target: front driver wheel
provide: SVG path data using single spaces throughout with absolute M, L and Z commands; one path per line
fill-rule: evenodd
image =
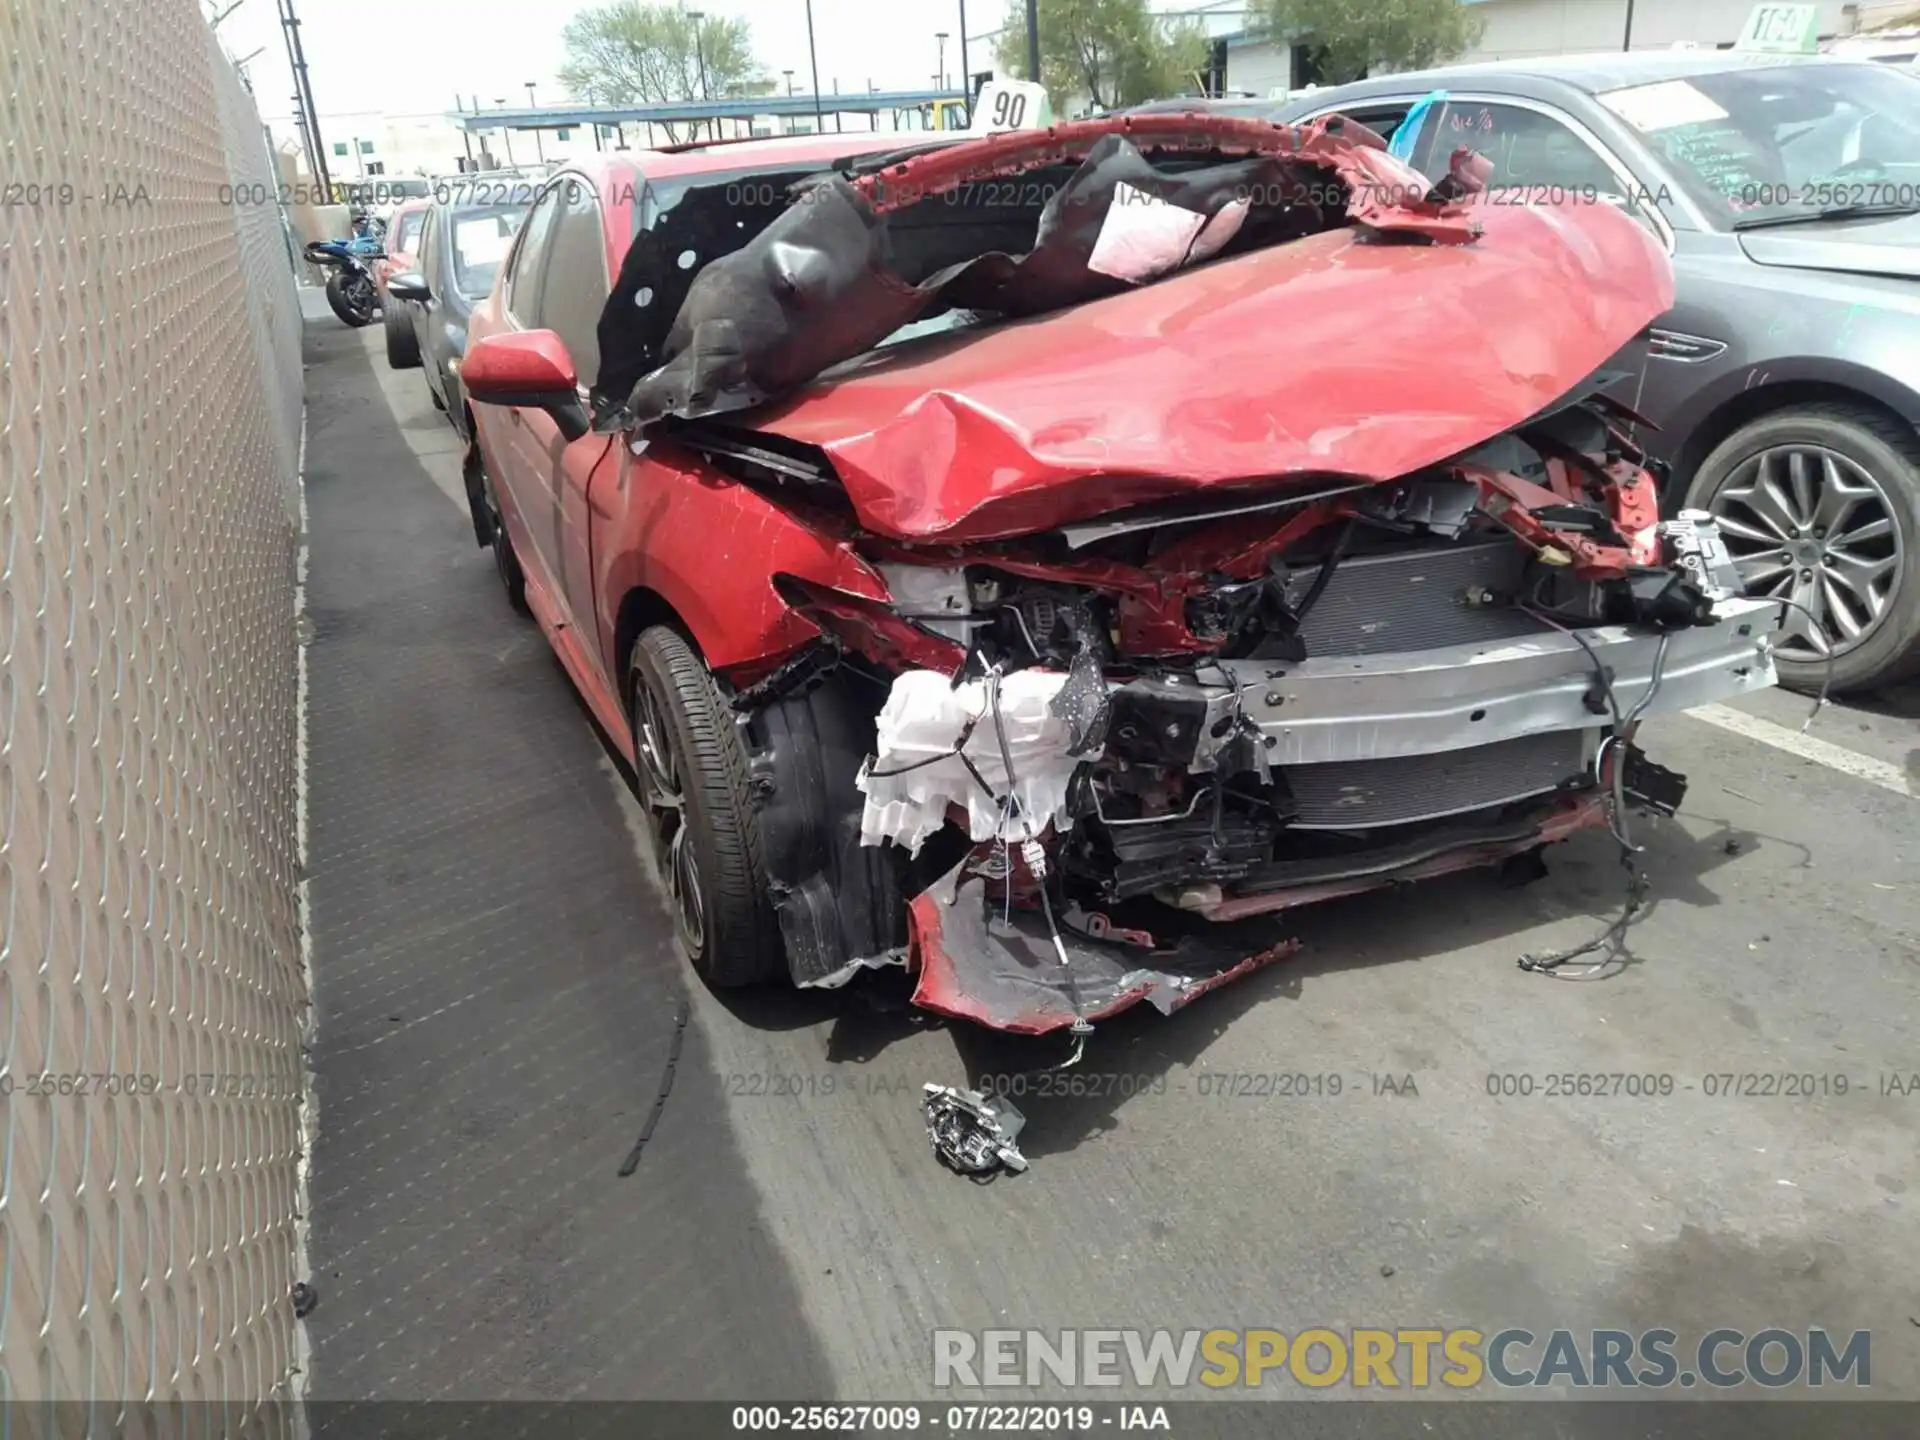
M 765 888 L 745 757 L 729 705 L 697 653 L 679 633 L 664 625 L 644 630 L 632 650 L 629 671 L 636 770 L 651 829 L 654 854 L 672 907 L 679 943 L 702 978 L 714 988 L 734 988 L 776 979 L 785 969 L 777 923 Z
M 421 366 L 421 356 L 410 310 L 403 303 L 390 301 L 383 308 L 385 349 L 390 368 L 397 370 Z
M 525 576 L 506 528 L 493 480 L 483 460 L 477 460 L 480 499 L 486 519 L 487 541 L 492 551 L 496 569 L 512 608 L 523 616 L 531 612 L 527 601 Z
M 1920 547 L 1920 441 L 1892 417 L 1865 407 L 1833 404 L 1798 407 L 1761 418 L 1736 431 L 1707 456 L 1690 484 L 1686 504 L 1713 512 L 1751 595 L 1788 600 L 1776 657 L 1783 684 L 1815 692 L 1826 682 L 1830 649 L 1834 691 L 1880 688 L 1920 672 L 1920 578 L 1912 572 Z

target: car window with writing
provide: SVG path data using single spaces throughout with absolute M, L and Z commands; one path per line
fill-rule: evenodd
M 1531 109 L 1506 104 L 1450 101 L 1440 117 L 1437 141 L 1428 152 L 1426 167 L 1432 179 L 1445 175 L 1452 153 L 1463 146 L 1486 157 L 1493 166 L 1488 188 L 1539 187 L 1544 198 L 1617 195 L 1623 187 L 1613 171 L 1588 143 L 1561 121 Z

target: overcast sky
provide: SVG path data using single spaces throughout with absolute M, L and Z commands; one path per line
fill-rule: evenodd
M 449 112 L 457 95 L 524 104 L 530 80 L 542 105 L 564 99 L 553 76 L 564 58 L 560 32 L 569 18 L 589 6 L 586 0 L 295 0 L 315 99 L 319 113 L 374 112 L 396 115 Z M 821 90 L 865 91 L 869 79 L 882 90 L 928 87 L 937 64 L 936 31 L 947 31 L 946 64 L 950 81 L 957 84 L 960 0 L 812 0 Z M 274 0 L 245 0 L 217 29 L 235 59 L 260 51 L 247 65 L 262 116 L 272 123 L 291 117 L 293 88 Z M 770 75 L 792 68 L 797 89 L 808 90 L 806 0 L 707 0 L 690 8 L 750 20 L 757 57 Z M 966 9 L 970 37 L 999 30 L 1006 0 L 969 0 Z M 973 69 L 991 66 L 991 40 L 969 47 Z

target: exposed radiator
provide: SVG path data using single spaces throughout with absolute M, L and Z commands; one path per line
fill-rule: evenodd
M 1438 754 L 1286 767 L 1284 774 L 1298 808 L 1292 829 L 1352 829 L 1413 822 L 1482 809 L 1548 792 L 1588 770 L 1600 733 L 1598 729 L 1553 732 Z
M 1528 556 L 1516 540 L 1504 537 L 1433 546 L 1386 555 L 1352 557 L 1340 563 L 1298 632 L 1310 656 L 1371 655 L 1421 650 L 1452 644 L 1499 641 L 1540 633 L 1545 624 L 1510 606 L 1470 606 L 1464 595 L 1475 586 L 1511 596 L 1518 586 Z M 1294 576 L 1291 599 L 1301 599 L 1313 578 L 1310 569 Z

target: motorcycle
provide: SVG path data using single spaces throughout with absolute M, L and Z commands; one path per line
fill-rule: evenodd
M 347 240 L 313 241 L 304 248 L 304 255 L 310 262 L 333 270 L 324 287 L 329 305 L 343 322 L 355 328 L 366 326 L 380 315 L 380 297 L 369 262 L 384 253 L 379 235 L 364 231 L 358 232 Z

